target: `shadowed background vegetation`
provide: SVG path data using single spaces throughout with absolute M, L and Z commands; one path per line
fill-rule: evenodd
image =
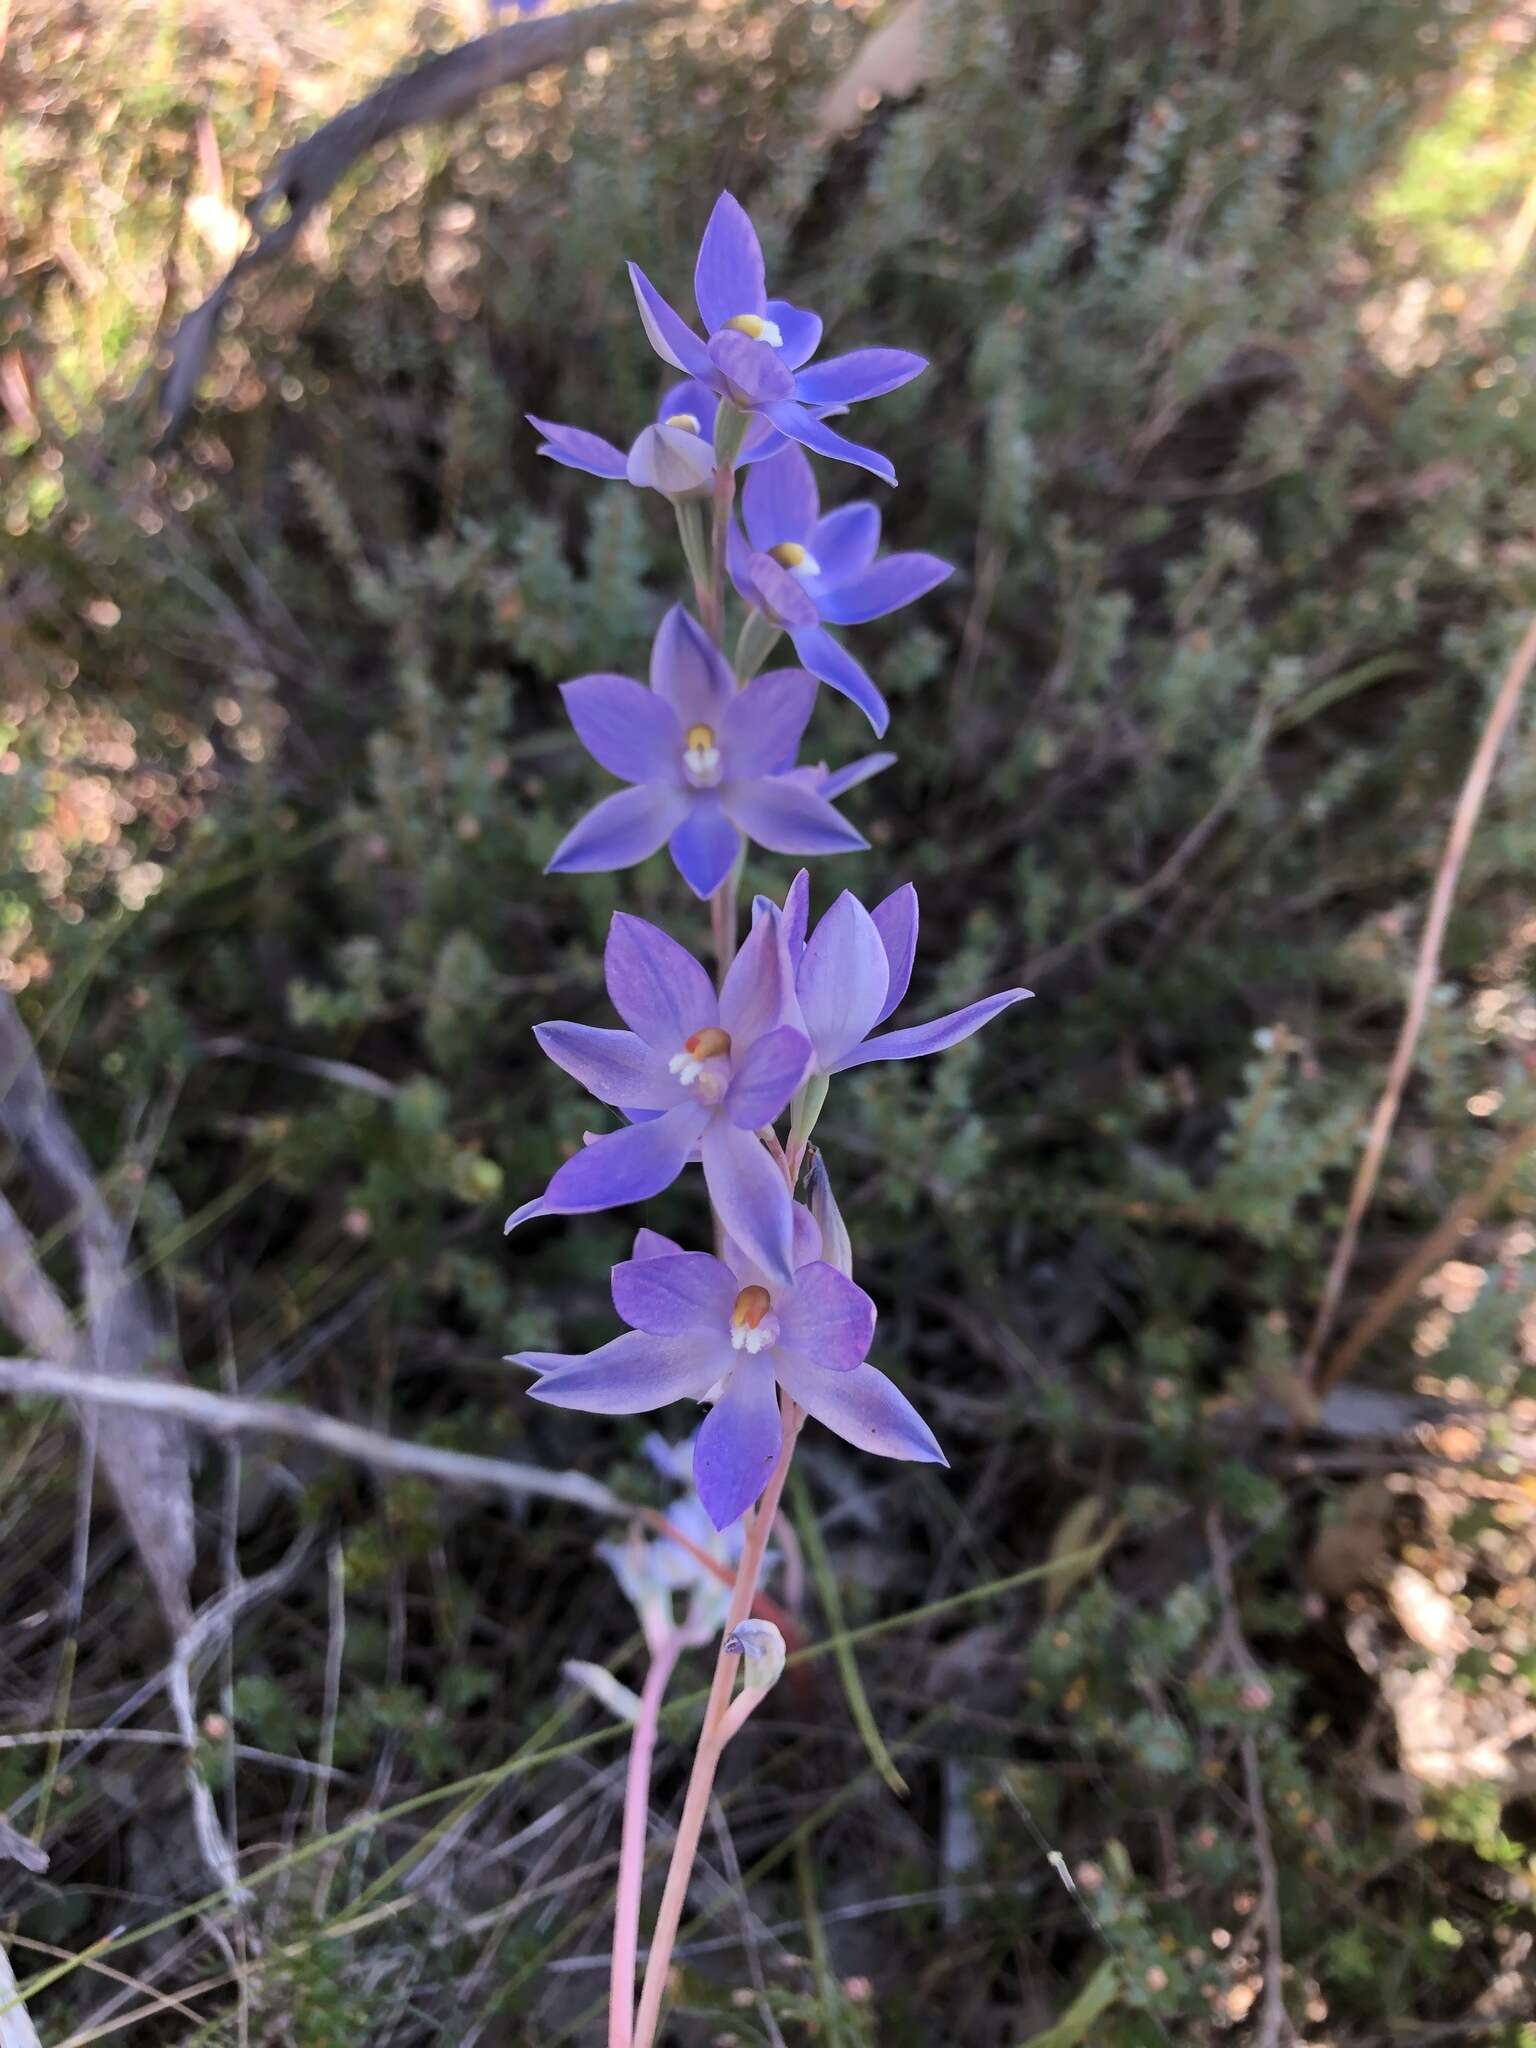
M 818 901 L 917 882 L 925 915 L 912 1018 L 1022 978 L 1038 999 L 945 1059 L 841 1081 L 821 1127 L 891 1370 L 941 1435 L 950 1473 L 877 1465 L 812 1430 L 802 1477 L 828 1555 L 800 1615 L 807 1644 L 875 1621 L 851 1676 L 820 1655 L 787 1680 L 728 1758 L 671 2038 L 1009 2048 L 1245 2041 L 1325 2043 L 1534 2042 L 1536 1158 L 1436 1265 L 1319 1419 L 1295 1374 L 1396 1030 L 1452 801 L 1536 591 L 1536 334 L 1523 281 L 1536 110 L 1530 15 L 1434 0 L 926 1 L 900 92 L 855 79 L 851 127 L 823 111 L 884 11 L 861 0 L 713 0 L 384 149 L 236 306 L 180 446 L 152 460 L 155 349 L 241 246 L 240 213 L 282 147 L 410 56 L 483 26 L 446 8 L 12 3 L 4 167 L 0 979 L 15 997 L 195 1383 L 299 1401 L 412 1439 L 599 1475 L 637 1504 L 665 1500 L 633 1424 L 534 1409 L 502 1354 L 608 1337 L 605 1278 L 639 1216 L 500 1229 L 596 1114 L 536 1057 L 529 1027 L 549 1015 L 607 1023 L 597 960 L 610 912 L 636 909 L 702 947 L 704 922 L 663 860 L 630 875 L 543 879 L 543 861 L 601 781 L 567 732 L 554 685 L 588 668 L 636 669 L 681 576 L 666 507 L 540 462 L 524 410 L 629 439 L 660 388 L 621 267 L 628 255 L 684 303 L 697 232 L 722 185 L 753 211 L 779 289 L 824 311 L 832 344 L 917 347 L 933 370 L 861 417 L 900 473 L 886 534 L 957 562 L 950 584 L 858 642 L 892 701 L 898 766 L 847 802 L 874 850 L 817 868 Z M 165 1623 L 67 1409 L 35 1398 L 0 1408 L 0 1809 L 50 1853 L 45 1875 L 0 1865 L 15 1971 L 46 2041 L 563 2043 L 598 2040 L 621 1743 L 560 1669 L 573 1656 L 632 1675 L 632 1617 L 590 1551 L 609 1526 L 577 1507 L 452 1496 L 265 1441 L 201 1451 L 195 1600 L 283 1565 L 200 1675 L 201 1769 L 250 1896 L 215 1906 L 162 1701 Z M 1501 754 L 1341 1329 L 1536 1118 L 1536 761 L 1527 712 Z M 858 714 L 823 691 L 811 742 L 836 762 L 864 745 Z M 703 1201 L 684 1185 L 643 1220 L 696 1236 Z M 860 1685 L 908 1790 L 893 1790 L 850 1705 Z M 692 1726 L 679 1708 L 656 1791 L 673 1810 Z M 794 865 L 752 852 L 747 886 L 780 892 Z M 56 1967 L 118 1933 L 97 1967 Z

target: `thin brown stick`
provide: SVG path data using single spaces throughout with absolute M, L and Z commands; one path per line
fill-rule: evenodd
M 1460 1239 L 1486 1214 L 1536 1143 L 1536 1122 L 1515 1133 L 1500 1150 L 1483 1182 L 1471 1196 L 1458 1200 L 1442 1220 L 1402 1264 L 1328 1360 L 1318 1378 L 1319 1395 L 1326 1394 L 1344 1378 L 1434 1268 L 1454 1251 Z
M 32 1359 L 0 1358 L 0 1393 L 59 1396 L 178 1419 L 212 1434 L 265 1434 L 302 1441 L 375 1468 L 424 1477 L 450 1487 L 495 1492 L 515 1497 L 542 1496 L 607 1514 L 628 1514 L 629 1506 L 599 1481 L 575 1472 L 551 1472 L 532 1465 L 403 1442 L 383 1433 L 282 1402 L 230 1396 L 144 1376 L 130 1381 Z
M 1531 618 L 1491 706 L 1459 796 L 1452 824 L 1436 875 L 1402 1027 L 1353 1186 L 1346 1217 L 1327 1276 L 1313 1327 L 1297 1370 L 1302 1388 L 1312 1388 L 1320 1355 L 1332 1329 L 1353 1260 L 1363 1219 L 1373 1196 L 1438 974 L 1442 945 L 1461 869 L 1484 803 L 1499 747 L 1514 717 L 1536 656 L 1536 619 Z
M 1282 1928 L 1279 1905 L 1279 1877 L 1268 1820 L 1257 1744 L 1252 1734 L 1243 1734 L 1239 1743 L 1255 1858 L 1259 1870 L 1261 1915 L 1265 1931 L 1264 1989 L 1257 2036 L 1258 2048 L 1280 2048 L 1295 2037 L 1284 2005 Z M 1222 1641 L 1226 1657 L 1241 1682 L 1268 1690 L 1268 1684 L 1248 1645 L 1238 1614 L 1230 1551 L 1219 1511 L 1212 1507 L 1206 1518 L 1207 1541 L 1220 1604 Z

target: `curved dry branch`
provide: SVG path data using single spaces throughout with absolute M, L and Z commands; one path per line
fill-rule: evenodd
M 341 112 L 283 155 L 249 211 L 257 239 L 242 253 L 206 300 L 181 320 L 169 342 L 169 359 L 160 388 L 158 454 L 172 443 L 190 415 L 225 305 L 238 282 L 287 253 L 309 218 L 360 158 L 385 140 L 409 128 L 455 119 L 473 108 L 488 92 L 547 67 L 566 63 L 614 35 L 683 10 L 688 0 L 610 0 L 574 13 L 500 28 L 392 77 L 363 100 Z M 273 225 L 264 224 L 285 204 L 288 211 Z

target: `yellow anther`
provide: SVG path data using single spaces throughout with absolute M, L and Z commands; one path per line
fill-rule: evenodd
M 701 425 L 697 416 L 687 412 L 681 412 L 668 416 L 662 423 L 669 428 L 680 429 L 696 435 L 701 433 Z
M 774 561 L 787 570 L 794 570 L 802 566 L 807 559 L 807 551 L 803 545 L 789 540 L 776 545 L 768 551 Z
M 767 329 L 768 323 L 763 317 L 745 313 L 733 317 L 727 321 L 726 325 L 754 339 L 762 339 Z
M 731 1039 L 729 1034 L 718 1026 L 704 1028 L 685 1039 L 685 1051 L 698 1060 L 727 1055 L 731 1052 Z
M 715 746 L 715 735 L 713 729 L 705 724 L 695 724 L 688 729 L 686 736 L 686 748 L 691 751 L 695 750 L 704 751 Z
M 755 1284 L 744 1287 L 739 1293 L 734 1306 L 731 1320 L 734 1327 L 756 1329 L 770 1310 L 771 1299 L 767 1289 Z

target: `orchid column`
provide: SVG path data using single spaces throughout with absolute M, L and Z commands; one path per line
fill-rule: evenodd
M 660 620 L 647 682 L 608 673 L 577 678 L 561 692 L 578 738 L 621 784 L 573 827 L 549 863 L 554 872 L 588 872 L 629 867 L 666 847 L 689 890 L 710 904 L 719 987 L 687 948 L 640 918 L 616 915 L 605 947 L 606 988 L 623 1030 L 556 1021 L 536 1028 L 541 1049 L 620 1119 L 561 1168 L 507 1223 L 607 1209 L 656 1197 L 699 1164 L 715 1221 L 715 1251 L 690 1250 L 647 1229 L 612 1276 L 613 1305 L 626 1330 L 590 1355 L 523 1353 L 537 1400 L 580 1411 L 631 1415 L 680 1401 L 706 1404 L 691 1465 L 700 1503 L 715 1531 L 731 1532 L 734 1576 L 705 1715 L 637 2010 L 632 2009 L 648 1762 L 662 1691 L 683 1639 L 643 1609 L 652 1662 L 636 1728 L 616 1912 L 610 2048 L 651 2048 L 718 1758 L 776 1671 L 770 1624 L 749 1619 L 794 1443 L 807 1415 L 875 1456 L 944 1463 L 934 1435 L 893 1381 L 870 1362 L 876 1305 L 852 1279 L 848 1238 L 820 1163 L 813 1202 L 796 1200 L 811 1136 L 836 1075 L 873 1060 L 917 1058 L 958 1043 L 1028 992 L 1014 987 L 930 1023 L 881 1032 L 909 988 L 919 912 L 910 883 L 870 910 L 846 890 L 809 931 L 809 877 L 801 870 L 781 903 L 759 896 L 739 952 L 738 886 L 749 843 L 778 855 L 822 856 L 866 847 L 834 802 L 896 758 L 870 754 L 836 771 L 798 761 L 821 681 L 850 698 L 883 735 L 888 707 L 866 670 L 831 632 L 912 603 L 952 572 L 928 554 L 879 555 L 880 512 L 860 501 L 823 515 L 807 452 L 896 481 L 885 457 L 835 432 L 826 419 L 910 381 L 926 366 L 904 350 L 866 349 L 815 364 L 821 319 L 767 293 L 761 248 L 745 211 L 724 193 L 709 218 L 694 272 L 702 339 L 632 264 L 631 280 L 647 338 L 681 376 L 627 451 L 585 430 L 535 419 L 545 453 L 568 466 L 658 492 L 673 503 L 699 618 L 677 604 Z M 799 665 L 759 672 L 786 633 Z M 731 589 L 744 609 L 732 644 L 725 615 Z M 747 1690 L 730 1699 L 746 1653 Z M 748 470 L 737 526 L 737 472 Z

